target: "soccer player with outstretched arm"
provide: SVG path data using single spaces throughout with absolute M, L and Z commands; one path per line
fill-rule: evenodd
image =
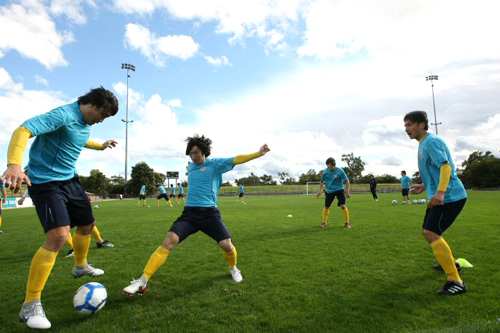
M 30 328 L 47 329 L 51 327 L 50 321 L 46 318 L 41 302 L 41 294 L 54 265 L 58 254 L 67 239 L 71 228 L 76 226 L 76 231 L 73 238 L 75 265 L 71 274 L 76 278 L 87 275 L 92 277 L 101 276 L 105 272 L 86 263 L 90 242 L 90 235 L 95 223 L 90 202 L 76 174 L 75 166 L 83 147 L 99 150 L 115 147 L 117 143 L 113 140 L 108 140 L 102 144 L 89 140 L 91 125 L 99 123 L 118 112 L 118 102 L 113 93 L 101 87 L 91 91 L 74 102 L 57 108 L 49 112 L 27 120 L 14 131 L 8 150 L 8 167 L 1 178 L 15 192 L 19 191 L 24 180 L 29 187 L 29 191 L 47 239 L 32 258 L 28 280 L 26 297 L 19 316 L 20 320 L 27 323 Z M 23 153 L 31 136 L 36 138 L 30 149 L 28 175 L 24 174 L 21 166 Z
M 423 235 L 430 245 L 439 264 L 433 267 L 446 271 L 447 279 L 445 285 L 436 293 L 440 294 L 455 295 L 466 292 L 468 288 L 459 275 L 458 271 L 460 266 L 456 263 L 450 248 L 442 235 L 453 223 L 463 209 L 467 199 L 467 195 L 463 185 L 457 175 L 450 152 L 445 142 L 438 136 L 428 132 L 428 119 L 425 111 L 414 111 L 407 114 L 404 118 L 405 130 L 409 137 L 419 142 L 418 155 L 418 166 L 423 183 L 412 186 L 411 192 L 417 194 L 427 191 L 428 207 L 426 211 L 422 228 Z
M 186 205 L 181 215 L 172 225 L 163 242 L 151 256 L 143 271 L 143 275 L 137 280 L 132 281 L 123 291 L 127 294 L 141 294 L 145 292 L 147 283 L 152 276 L 166 261 L 171 251 L 181 242 L 194 233 L 201 231 L 216 241 L 223 250 L 223 254 L 229 265 L 231 275 L 235 282 L 241 282 L 243 278 L 240 271 L 237 267 L 237 252 L 232 242 L 230 234 L 223 221 L 217 205 L 218 192 L 222 182 L 222 175 L 231 170 L 235 166 L 263 156 L 270 150 L 266 144 L 261 147 L 258 152 L 247 155 L 240 155 L 233 158 L 208 158 L 211 154 L 211 140 L 203 136 L 196 136 L 187 138 L 186 155 L 190 156 L 192 162 L 188 166 L 188 196 Z

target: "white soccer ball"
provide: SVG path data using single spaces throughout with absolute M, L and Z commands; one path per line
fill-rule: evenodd
M 397 200 L 392 200 L 392 204 L 395 205 L 398 203 Z
M 96 209 L 100 208 L 99 207 L 97 204 L 93 207 Z
M 426 199 L 421 199 L 421 203 L 424 204 L 426 204 Z
M 107 291 L 105 287 L 101 284 L 96 282 L 90 282 L 80 287 L 77 291 L 74 297 L 73 301 L 75 309 L 79 312 L 86 315 L 92 314 L 102 309 L 107 301 Z
M 412 202 L 413 204 L 417 204 L 420 203 L 419 200 L 414 199 Z

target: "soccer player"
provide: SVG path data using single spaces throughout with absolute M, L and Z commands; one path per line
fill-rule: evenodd
M 50 321 L 46 318 L 41 302 L 41 293 L 55 263 L 57 255 L 68 237 L 71 227 L 77 226 L 73 239 L 75 258 L 75 265 L 71 273 L 76 279 L 85 275 L 93 277 L 103 275 L 104 271 L 87 264 L 87 255 L 90 243 L 90 235 L 95 223 L 91 205 L 75 171 L 75 166 L 81 151 L 84 147 L 99 150 L 115 147 L 117 143 L 113 140 L 108 140 L 102 144 L 89 140 L 91 125 L 99 123 L 118 112 L 118 101 L 110 91 L 101 87 L 91 90 L 73 103 L 59 107 L 49 112 L 27 120 L 13 132 L 8 151 L 8 166 L 1 179 L 17 194 L 24 180 L 27 184 L 42 226 L 46 235 L 46 241 L 38 250 L 32 259 L 27 284 L 27 291 L 25 300 L 19 315 L 20 320 L 27 323 L 29 328 L 46 329 L 51 327 Z M 30 149 L 28 178 L 21 169 L 23 153 L 31 136 L 36 138 Z
M 170 188 L 169 191 L 170 189 L 169 202 L 170 206 L 173 207 L 173 200 L 175 197 L 175 189 L 174 184 L 170 184 Z
M 180 198 L 182 198 L 184 204 L 185 204 L 185 200 L 183 192 L 183 188 L 180 182 L 179 184 L 178 182 L 177 187 L 177 193 L 178 191 L 177 199 L 177 203 L 179 206 L 180 202 Z
M 240 271 L 237 267 L 237 252 L 231 240 L 231 236 L 223 221 L 217 205 L 218 192 L 222 182 L 222 174 L 232 170 L 235 165 L 241 164 L 262 156 L 271 150 L 265 143 L 256 153 L 245 155 L 240 155 L 233 158 L 208 158 L 211 154 L 211 145 L 212 141 L 204 136 L 187 137 L 186 155 L 189 155 L 192 161 L 188 167 L 188 196 L 186 205 L 181 215 L 172 225 L 163 242 L 151 256 L 143 271 L 143 275 L 137 280 L 132 281 L 123 291 L 127 294 L 144 294 L 147 283 L 151 277 L 166 261 L 173 248 L 189 236 L 200 230 L 215 240 L 222 249 L 224 256 L 228 263 L 233 280 L 238 283 L 243 279 Z
M 418 155 L 418 164 L 423 183 L 412 186 L 412 193 L 417 194 L 427 191 L 428 207 L 426 211 L 422 228 L 423 235 L 430 245 L 440 265 L 436 267 L 441 268 L 448 274 L 446 284 L 436 293 L 441 294 L 454 295 L 466 292 L 468 288 L 459 276 L 457 264 L 450 248 L 442 235 L 453 223 L 463 209 L 467 199 L 467 195 L 463 185 L 457 175 L 450 152 L 445 142 L 438 136 L 428 132 L 428 119 L 425 111 L 414 111 L 407 114 L 404 118 L 405 130 L 409 137 L 419 142 Z
M 162 184 L 157 184 L 158 189 L 159 187 L 160 193 L 157 198 L 156 205 L 156 207 L 159 207 L 160 201 L 163 197 L 168 203 L 170 203 L 169 200 L 166 189 L 165 188 Z
M 146 206 L 147 201 L 146 196 L 146 184 L 142 185 L 141 189 L 140 189 L 138 205 L 139 206 L 141 202 L 142 199 L 143 201 L 143 206 Z
M 401 176 L 403 176 L 399 179 L 402 185 L 402 192 L 403 200 L 402 204 L 405 205 L 406 203 L 407 200 L 408 202 L 408 204 L 411 205 L 411 200 L 410 202 L 409 194 L 411 182 L 412 181 L 410 177 L 406 175 L 406 171 L 402 170 L 404 171 L 401 171 Z
M 244 200 L 244 187 L 240 182 L 236 183 L 238 184 L 239 190 L 239 195 L 240 201 L 242 204 L 246 204 Z
M 378 197 L 376 192 L 377 182 L 376 178 L 374 176 L 370 181 L 370 190 L 372 194 L 374 200 L 377 201 L 378 201 Z
M 346 228 L 351 228 L 350 223 L 348 207 L 345 205 L 346 197 L 350 198 L 350 183 L 346 174 L 343 169 L 336 167 L 336 161 L 330 156 L 326 161 L 327 168 L 323 171 L 319 188 L 317 195 L 317 199 L 323 192 L 323 186 L 326 185 L 326 189 L 325 206 L 322 213 L 323 219 L 321 227 L 324 228 L 328 224 L 329 210 L 334 199 L 337 198 L 338 204 L 342 211 L 344 216 Z
M 7 203 L 6 202 L 7 197 L 5 185 L 6 187 L 6 182 L 5 180 L 2 182 L 0 182 L 0 187 L 1 191 L 0 196 L 0 227 L 1 229 L 2 223 L 2 214 L 1 216 L 2 211 L 2 207 L 3 203 Z M 3 231 L 0 229 L 0 234 L 3 234 Z

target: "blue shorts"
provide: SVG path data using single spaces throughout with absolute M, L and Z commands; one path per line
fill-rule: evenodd
M 146 195 L 140 194 L 139 196 L 139 200 L 146 200 Z
M 182 197 L 183 199 L 184 195 L 183 194 L 179 194 L 178 193 L 177 198 L 181 198 Z
M 214 207 L 185 207 L 181 215 L 172 225 L 169 231 L 174 232 L 179 238 L 179 243 L 181 242 L 189 236 L 199 231 L 201 231 L 209 236 L 218 243 L 223 240 L 231 237 L 227 228 L 224 224 L 219 210 Z
M 160 194 L 158 197 L 157 195 L 157 200 L 159 200 L 163 198 L 168 201 L 169 199 L 168 195 L 165 193 Z
M 411 189 L 407 188 L 406 189 L 402 189 L 402 196 L 409 196 L 409 190 Z
M 435 206 L 431 208 L 427 208 L 422 228 L 426 230 L 432 231 L 439 235 L 441 235 L 451 226 L 462 210 L 465 204 L 467 199 L 466 198 L 453 202 L 444 204 L 439 206 Z
M 29 192 L 35 206 L 40 221 L 44 229 L 45 233 L 54 228 L 68 225 L 72 228 L 76 226 L 86 226 L 92 224 L 95 220 L 90 202 L 84 189 L 79 181 L 78 176 L 66 181 L 57 181 L 40 184 L 34 184 L 29 188 Z
M 326 193 L 325 203 L 325 207 L 329 208 L 336 196 L 338 201 L 338 206 L 345 205 L 345 199 L 346 201 L 344 190 L 340 190 L 338 191 L 333 192 L 329 193 Z

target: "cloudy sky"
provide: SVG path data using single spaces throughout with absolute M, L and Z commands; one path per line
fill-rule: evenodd
M 365 172 L 398 174 L 404 168 L 411 174 L 417 170 L 416 156 L 417 142 L 409 140 L 404 131 L 402 116 L 411 110 L 427 110 L 434 123 L 431 84 L 424 79 L 431 74 L 440 76 L 434 87 L 439 133 L 447 142 L 458 165 L 474 150 L 491 151 L 498 156 L 500 147 L 500 46 L 497 41 L 500 25 L 497 15 L 500 5 L 494 0 L 383 0 L 379 1 L 313 0 L 108 0 L 34 0 L 4 1 L 0 2 L 0 164 L 6 165 L 6 153 L 12 131 L 26 119 L 73 101 L 91 88 L 101 85 L 115 92 L 121 105 L 118 115 L 92 128 L 92 140 L 116 139 L 119 143 L 119 148 L 102 152 L 84 150 L 77 166 L 79 174 L 88 175 L 91 169 L 99 169 L 108 176 L 124 175 L 125 147 L 125 128 L 127 85 L 126 71 L 121 69 L 122 62 L 136 65 L 136 71 L 130 73 L 129 90 L 129 166 L 144 160 L 158 172 L 183 171 L 188 160 L 184 154 L 186 137 L 195 133 L 204 134 L 213 139 L 213 157 L 228 157 L 255 151 L 266 142 L 273 152 L 263 158 L 238 167 L 226 176 L 230 180 L 250 173 L 276 175 L 281 170 L 297 176 L 311 169 L 320 170 L 329 156 L 335 157 L 342 167 L 341 154 L 353 152 L 367 163 Z M 28 162 L 27 151 L 23 161 Z

